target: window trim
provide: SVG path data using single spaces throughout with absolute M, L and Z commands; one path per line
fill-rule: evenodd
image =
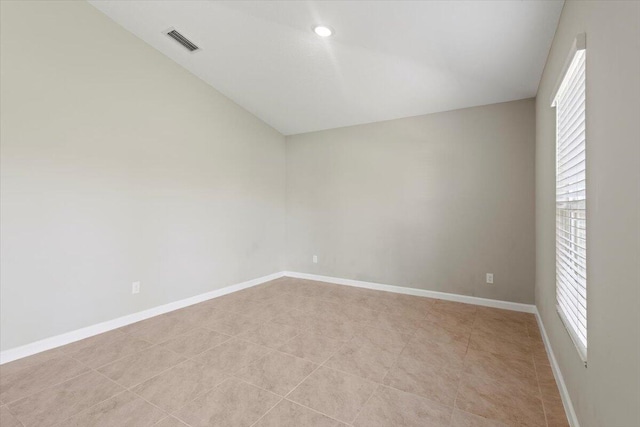
M 574 40 L 566 60 L 562 68 L 552 94 L 550 102 L 552 108 L 556 108 L 556 101 L 559 91 L 573 61 L 576 55 L 579 51 L 586 50 L 586 34 L 582 33 L 577 35 Z M 561 308 L 558 301 L 558 287 L 557 278 L 558 266 L 556 260 L 555 269 L 556 278 L 555 281 L 555 291 L 554 296 L 556 304 L 556 311 L 563 325 L 571 339 L 586 369 L 587 366 L 587 348 L 579 338 Z M 554 128 L 556 133 L 555 138 L 555 147 L 554 170 L 557 171 L 558 163 L 557 153 L 558 139 L 557 131 L 558 127 L 558 123 L 556 122 Z M 557 251 L 557 236 L 558 232 L 555 228 L 555 219 L 554 221 L 554 239 L 555 251 Z M 586 139 L 587 131 L 585 122 L 585 152 L 586 150 Z M 557 185 L 557 176 L 554 171 L 554 183 Z M 588 208 L 589 204 L 587 202 L 586 206 L 587 218 L 589 217 L 588 212 Z M 554 210 L 557 202 L 554 196 Z M 588 260 L 585 267 L 588 269 Z M 589 198 L 585 196 L 585 201 Z M 557 121 L 557 115 L 554 115 Z

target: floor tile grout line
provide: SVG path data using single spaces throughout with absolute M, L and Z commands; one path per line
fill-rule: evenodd
M 146 399 L 134 391 L 132 390 L 139 385 L 147 381 L 147 380 L 141 382 L 131 387 L 127 387 L 123 385 L 112 379 L 106 375 L 100 372 L 96 371 L 96 372 L 115 384 L 125 389 L 123 392 L 128 392 L 145 402 L 157 408 L 164 413 L 168 415 L 172 415 L 171 414 Z M 186 362 L 186 360 L 173 366 L 174 367 Z M 93 405 L 92 407 L 97 406 Z M 104 399 L 107 400 L 109 399 Z
M 190 403 L 213 390 L 231 378 L 235 379 L 273 394 L 278 395 L 272 391 L 263 388 L 254 384 L 248 382 L 236 376 L 237 372 L 238 372 L 255 362 L 275 352 L 277 352 L 291 356 L 296 357 L 265 346 L 261 346 L 269 350 L 267 353 L 250 362 L 238 369 L 232 372 L 224 372 L 217 370 L 227 377 L 227 378 L 213 387 L 201 393 L 178 408 L 170 413 L 167 413 L 171 416 L 175 416 L 178 411 L 186 406 Z M 201 364 L 191 358 L 187 358 L 185 361 L 181 362 L 154 376 L 132 387 L 135 387 L 160 375 L 165 372 L 172 369 L 188 360 L 194 361 L 196 363 L 200 365 Z M 231 336 L 230 339 L 211 348 L 212 349 L 221 345 L 235 338 L 241 341 L 251 343 L 235 336 Z M 131 390 L 130 391 L 149 403 L 154 404 L 148 401 L 141 396 Z M 193 357 L 194 358 L 207 351 L 206 350 Z M 179 420 L 186 423 L 187 422 L 181 419 Z M 306 359 L 299 359 L 307 361 Z M 117 384 L 121 386 L 118 382 Z
M 191 426 L 187 421 L 179 417 L 177 414 L 191 403 L 208 393 L 217 388 L 230 379 L 235 378 L 231 376 L 227 376 L 226 378 L 212 388 L 194 398 L 189 400 L 168 414 L 171 416 L 179 420 L 185 424 Z
M 317 364 L 316 368 L 305 377 L 293 388 L 285 395 L 284 394 L 283 398 L 287 398 L 290 395 L 303 383 L 315 372 L 325 365 L 324 364 L 344 346 L 347 344 L 343 343 L 339 348 L 332 353 L 332 355 L 327 358 L 323 363 L 319 364 Z
M 94 405 L 92 405 L 62 420 L 61 420 L 52 426 L 53 427 L 57 427 L 62 426 L 64 422 L 81 414 L 87 412 L 91 409 L 100 404 L 112 399 L 116 398 L 116 397 L 128 392 L 128 390 L 124 389 L 120 391 Z M 113 380 L 108 379 L 111 381 Z
M 355 422 L 362 412 L 362 411 L 377 392 L 382 385 L 380 384 L 376 384 L 376 386 L 372 393 L 371 393 L 367 399 L 363 404 L 358 410 L 356 414 L 353 418 L 349 423 L 349 424 L 354 425 Z
M 292 401 L 287 397 L 289 396 L 303 383 L 315 372 L 325 365 L 325 363 L 333 357 L 339 350 L 345 346 L 346 346 L 346 343 L 344 343 L 336 349 L 330 356 L 325 359 L 325 361 L 320 364 L 317 364 L 316 368 L 311 372 L 304 378 L 293 388 L 284 396 L 283 395 L 283 399 L 288 399 L 286 400 Z M 298 402 L 293 402 L 296 403 Z M 300 405 L 303 406 L 305 405 Z M 327 414 L 322 414 L 325 415 Z
M 96 371 L 103 368 L 107 366 L 121 361 L 129 357 L 134 356 L 158 346 L 158 344 L 154 344 L 147 341 L 144 341 L 150 344 L 150 345 L 142 349 L 137 351 L 118 358 L 110 361 L 101 365 L 95 367 L 91 366 L 85 362 L 83 362 L 78 359 L 73 358 L 85 366 Z
M 282 396 L 278 402 L 277 402 L 263 414 L 253 423 L 248 427 L 252 427 L 259 423 L 259 422 L 277 406 L 285 399 Z
M 258 386 L 240 378 L 235 378 L 244 383 L 280 397 L 280 400 L 264 414 L 260 419 L 261 419 L 281 402 L 285 400 L 294 404 L 310 410 L 333 420 L 341 423 L 344 422 L 322 412 L 312 408 L 294 400 L 289 399 L 288 397 L 298 386 L 294 387 L 291 391 L 284 396 L 278 394 L 274 392 L 263 387 Z M 310 375 L 321 367 L 319 366 L 303 379 L 298 385 L 302 384 Z M 248 427 L 252 427 L 255 423 L 250 426 Z
M 457 408 L 457 401 L 463 379 L 465 369 L 464 367 L 464 363 L 468 354 L 471 340 L 471 334 L 467 340 L 467 344 L 465 352 L 465 356 L 462 367 L 460 371 L 460 375 L 458 379 L 458 383 L 456 389 L 456 394 L 454 398 L 453 404 L 453 408 L 449 424 L 450 426 L 453 424 L 453 420 L 454 414 Z M 477 311 L 474 314 L 474 320 L 472 323 L 472 328 L 475 323 L 475 319 L 477 315 Z
M 18 418 L 18 415 L 11 411 L 8 405 L 6 404 L 2 404 L 4 405 L 0 405 L 0 408 L 5 408 L 20 424 L 20 425 L 24 427 L 24 423 Z
M 194 398 L 187 401 L 183 405 L 169 413 L 168 414 L 179 419 L 186 424 L 189 424 L 182 419 L 177 417 L 175 414 L 192 402 L 222 385 L 225 381 L 226 382 L 231 379 L 234 379 L 244 383 L 275 395 L 282 398 L 280 395 L 264 388 L 251 383 L 241 378 L 235 376 L 236 373 L 258 360 L 276 351 L 271 349 L 268 353 L 256 359 L 244 366 L 232 372 L 224 372 L 214 368 L 212 368 L 226 376 L 226 378 L 217 384 L 213 387 L 199 394 Z M 144 400 L 146 401 L 143 397 L 139 396 Z
M 328 357 L 328 358 L 306 377 L 283 398 L 287 400 L 300 405 L 306 407 L 300 403 L 289 399 L 288 397 L 310 376 L 316 371 L 322 367 L 359 378 L 375 384 L 376 387 L 365 403 L 360 408 L 355 418 L 347 424 L 352 424 L 355 420 L 364 406 L 369 400 L 377 390 L 381 384 L 371 380 L 352 373 L 345 372 L 335 368 L 324 365 L 344 347 L 348 345 L 355 337 L 354 337 L 347 342 L 345 342 Z M 333 417 L 316 410 L 315 411 L 329 417 L 333 419 Z M 407 345 L 408 341 L 403 348 Z M 335 420 L 340 422 L 340 420 Z
M 184 359 L 186 359 L 164 370 L 159 372 L 152 376 L 132 386 L 132 388 L 142 384 L 161 375 L 178 366 L 188 361 L 191 361 L 199 365 L 202 365 L 194 359 L 203 353 L 226 343 L 236 337 L 229 337 L 229 339 L 213 346 L 212 347 L 193 356 L 187 356 L 168 349 L 161 345 L 164 343 L 154 344 L 139 351 L 115 360 L 112 362 L 107 363 L 96 368 L 88 367 L 91 369 L 108 378 L 120 386 L 128 389 L 127 387 L 113 380 L 100 372 L 99 369 L 117 362 L 121 361 L 126 358 L 134 356 L 142 352 L 150 349 L 154 347 L 158 347 Z
M 185 363 L 192 359 L 186 359 L 176 364 L 153 376 L 130 387 L 127 387 L 110 378 L 104 374 L 96 370 L 96 372 L 124 389 L 123 393 L 124 392 L 128 392 L 136 397 L 158 409 L 162 412 L 166 414 L 167 416 L 157 422 L 161 421 L 165 418 L 174 416 L 173 414 L 187 404 L 212 390 L 225 381 L 223 381 L 210 389 L 200 394 L 193 399 L 188 401 L 184 405 L 172 412 L 170 412 L 160 407 L 155 404 L 134 391 L 133 389 L 146 382 L 180 365 Z M 188 425 L 190 425 L 185 421 L 180 418 L 180 421 Z
M 60 358 L 65 357 L 71 359 L 79 363 L 82 367 L 86 369 L 86 370 L 78 374 L 59 382 L 52 385 L 41 388 L 27 395 L 21 397 L 17 399 L 10 401 L 3 402 L 2 406 L 6 406 L 8 410 L 10 405 L 14 404 L 19 401 L 27 398 L 46 390 L 53 388 L 84 375 L 88 374 L 93 368 L 88 367 L 81 362 L 69 356 L 64 355 Z M 42 363 L 47 363 L 47 361 Z
M 225 382 L 231 379 L 235 379 L 240 381 L 251 385 L 278 396 L 277 394 L 271 391 L 255 385 L 235 376 L 235 373 L 245 368 L 243 367 L 233 372 L 224 372 L 218 369 L 212 368 L 226 377 L 221 381 L 214 386 L 200 393 L 196 396 L 186 402 L 181 406 L 169 413 L 172 416 L 176 416 L 175 414 L 182 409 L 192 402 L 198 399 L 208 393 L 217 388 Z M 254 360 L 255 361 L 267 356 L 267 355 L 272 353 L 272 351 L 259 358 Z M 245 366 L 245 367 L 252 363 L 251 362 Z M 187 422 L 181 419 L 182 422 Z M 140 397 L 144 399 L 141 395 Z
M 540 379 L 538 371 L 538 368 L 534 357 L 532 356 L 537 383 L 543 410 L 545 421 L 546 426 L 549 427 L 549 424 L 547 414 L 547 410 L 542 393 L 542 389 L 540 385 Z
M 84 375 L 88 374 L 92 372 L 106 379 L 120 388 L 120 390 L 107 398 L 100 401 L 88 407 L 83 410 L 72 415 L 62 420 L 55 425 L 58 425 L 62 422 L 75 416 L 97 405 L 113 398 L 119 395 L 128 391 L 128 389 L 100 372 L 92 368 L 87 368 L 89 369 L 85 372 L 66 381 L 59 383 L 54 386 L 40 390 L 43 391 L 55 387 L 77 378 Z M 8 405 L 7 408 L 9 410 Z M 12 413 L 14 416 L 16 415 Z
M 178 419 L 186 425 L 191 426 L 187 421 L 179 417 L 177 414 L 191 403 L 214 390 L 230 380 L 234 379 L 238 381 L 260 389 L 276 396 L 281 397 L 275 393 L 261 387 L 256 386 L 245 381 L 230 374 L 224 374 L 228 376 L 219 383 L 214 386 L 206 391 L 199 394 L 194 398 L 187 401 L 181 406 L 170 412 L 162 410 L 170 416 Z M 141 395 L 140 398 L 146 401 Z M 149 403 L 153 404 L 147 401 Z
M 290 399 L 284 396 L 283 400 L 285 400 L 293 404 L 298 405 L 306 409 L 307 409 L 324 416 L 333 420 L 340 423 L 345 423 L 350 425 L 350 423 L 342 421 L 338 419 L 334 416 L 331 416 L 323 412 L 318 410 L 299 402 Z

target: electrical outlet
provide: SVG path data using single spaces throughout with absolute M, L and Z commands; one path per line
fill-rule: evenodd
M 317 264 L 318 263 L 318 259 L 317 255 L 313 255 L 312 261 Z
M 493 284 L 494 282 L 494 278 L 493 273 L 487 273 L 486 276 L 486 283 L 489 284 Z
M 137 294 L 140 292 L 140 288 L 141 282 L 139 281 L 137 281 L 132 283 L 132 294 Z

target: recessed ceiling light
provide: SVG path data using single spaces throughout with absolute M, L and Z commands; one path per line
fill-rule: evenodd
M 318 36 L 323 37 L 328 37 L 332 35 L 334 31 L 330 28 L 326 26 L 318 25 L 313 28 L 313 30 Z

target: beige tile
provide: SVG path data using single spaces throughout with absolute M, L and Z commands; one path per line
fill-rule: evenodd
M 261 346 L 238 339 L 232 339 L 211 349 L 206 351 L 194 358 L 194 360 L 211 368 L 227 373 L 232 373 L 246 366 L 253 361 L 265 355 L 271 351 L 269 348 Z
M 66 381 L 88 371 L 88 369 L 79 362 L 65 356 L 60 357 L 51 359 L 20 369 L 12 370 L 6 375 L 3 373 L 0 377 L 0 400 L 6 403 L 10 403 L 44 389 Z
M 428 366 L 448 368 L 454 370 L 458 370 L 462 369 L 467 349 L 467 345 L 459 342 L 450 342 L 448 343 L 440 341 L 422 342 L 416 339 L 412 339 L 405 347 L 401 357 L 405 357 L 412 358 Z
M 341 347 L 344 343 L 341 341 L 330 338 L 323 335 L 310 332 L 303 332 L 277 349 L 280 351 L 320 364 L 324 362 Z
M 376 328 L 389 330 L 406 334 L 413 334 L 421 324 L 422 318 L 417 318 L 402 312 L 378 312 L 375 319 L 369 323 L 369 325 Z
M 464 372 L 469 374 L 493 379 L 498 381 L 509 382 L 529 389 L 530 393 L 534 394 L 538 394 L 538 383 L 532 357 L 527 360 L 507 357 L 473 349 L 469 349 L 465 359 Z
M 538 396 L 530 394 L 528 390 L 511 384 L 465 374 L 461 380 L 456 401 L 456 407 L 461 410 L 509 424 L 518 424 L 522 426 L 539 426 L 545 424 L 544 413 L 542 406 L 542 402 Z
M 170 315 L 161 315 L 123 327 L 121 331 L 140 339 L 156 344 L 166 341 L 171 338 L 182 335 L 196 327 L 193 323 L 184 320 L 178 317 Z
M 309 314 L 297 309 L 292 309 L 278 316 L 271 320 L 271 322 L 285 325 L 293 327 L 299 329 L 303 330 L 307 329 L 312 325 L 313 321 L 312 316 Z
M 384 379 L 385 384 L 403 391 L 413 393 L 429 399 L 446 405 L 453 406 L 455 400 L 460 378 L 460 371 L 426 364 L 419 358 L 413 357 L 403 354 L 398 360 L 396 365 L 394 365 Z
M 411 335 L 381 329 L 372 327 L 363 327 L 358 335 L 352 338 L 351 342 L 357 344 L 370 344 L 393 353 L 399 353 L 411 339 Z
M 267 391 L 258 388 L 236 379 L 231 378 L 204 395 L 189 403 L 174 415 L 193 427 L 225 426 L 231 427 L 250 426 L 280 401 L 280 397 Z
M 471 304 L 462 303 L 453 301 L 442 300 L 436 299 L 429 312 L 447 312 L 469 317 L 473 318 L 477 312 L 478 306 Z
M 436 300 L 430 298 L 411 295 L 403 294 L 393 294 L 392 299 L 403 306 L 407 309 L 413 309 L 417 311 L 423 312 L 429 311 L 435 304 Z
M 344 301 L 340 301 L 339 308 L 340 312 L 344 317 L 347 320 L 353 321 L 357 323 L 370 324 L 375 321 L 375 320 L 378 315 L 376 311 L 361 307 L 357 304 Z
M 491 334 L 499 336 L 506 340 L 522 343 L 530 342 L 526 324 L 514 321 L 506 320 L 507 319 L 502 320 L 490 318 L 476 317 L 473 327 L 475 331 L 479 331 L 487 334 Z
M 262 301 L 267 301 L 276 299 L 285 292 L 281 288 L 274 286 L 270 283 L 266 283 L 254 287 L 247 290 L 251 293 L 251 297 L 257 300 Z
M 530 341 L 528 337 L 523 338 L 518 341 L 511 341 L 499 335 L 488 333 L 482 331 L 474 330 L 470 337 L 469 344 L 469 348 L 489 352 L 495 354 L 513 358 L 517 358 L 529 360 L 532 355 L 532 349 Z
M 99 334 L 82 340 L 77 341 L 67 345 L 60 347 L 61 351 L 67 354 L 71 354 L 87 348 L 110 345 L 109 344 L 113 341 L 124 336 L 123 332 L 118 329 Z
M 153 425 L 167 415 L 164 412 L 139 398 L 129 392 L 124 392 L 92 407 L 77 415 L 62 422 L 58 427 L 114 427 L 127 426 L 144 427 Z
M 342 314 L 341 305 L 334 301 L 316 298 L 311 298 L 306 300 L 307 304 L 301 309 L 308 311 L 315 315 L 322 316 L 322 317 L 327 316 L 327 317 L 336 315 L 340 316 Z M 345 320 L 349 319 L 343 318 Z
M 424 321 L 438 325 L 447 327 L 451 329 L 463 331 L 467 332 L 471 330 L 475 321 L 475 315 L 465 311 L 461 312 L 451 311 L 447 308 L 439 308 L 435 309 L 432 309 L 426 313 Z
M 239 335 L 238 338 L 257 344 L 272 348 L 277 348 L 296 336 L 301 332 L 297 329 L 290 326 L 271 322 L 269 322 L 262 325 L 257 328 Z
M 167 417 L 152 426 L 157 427 L 190 427 L 185 424 L 179 420 L 173 417 Z
M 232 337 L 202 328 L 197 328 L 183 335 L 171 339 L 162 343 L 161 346 L 176 353 L 186 357 L 193 357 L 230 339 Z
M 374 296 L 379 295 L 378 291 L 362 288 L 353 287 L 345 286 L 341 286 L 335 288 L 328 293 L 327 298 L 332 300 L 345 301 L 349 302 L 354 304 L 363 299 Z
M 544 402 L 544 408 L 548 427 L 569 427 L 569 425 L 564 407 L 561 401 L 553 403 Z
M 321 366 L 293 391 L 289 394 L 288 399 L 311 408 L 336 419 L 349 423 L 355 418 L 361 408 L 371 395 L 376 387 L 375 383 L 368 381 L 356 376 L 340 372 Z
M 476 415 L 472 414 L 456 409 L 453 414 L 452 420 L 451 427 L 509 427 L 508 425 L 496 420 L 492 420 Z
M 296 309 L 302 311 L 305 306 L 306 306 L 308 298 L 299 295 L 295 295 L 286 293 L 287 294 L 281 294 L 277 299 L 278 302 L 284 309 L 283 313 L 279 314 L 279 316 L 284 313 L 293 310 L 291 309 Z
M 471 328 L 448 323 L 441 324 L 433 321 L 429 318 L 426 318 L 421 324 L 414 334 L 415 339 L 422 342 L 439 341 L 447 343 L 454 342 L 458 342 L 465 345 L 469 342 L 469 338 L 471 335 Z
M 253 319 L 253 320 L 261 323 L 266 322 L 282 314 L 288 310 L 284 305 L 276 300 L 272 302 L 266 304 L 262 303 L 248 309 L 246 307 L 242 309 L 240 313 Z
M 549 365 L 536 365 L 536 373 L 541 394 L 543 401 L 546 401 L 550 403 L 554 403 L 561 402 L 561 398 L 559 392 L 552 369 Z
M 375 292 L 361 298 L 358 298 L 357 303 L 363 307 L 377 312 L 383 312 L 392 313 L 397 312 L 399 308 L 397 303 L 394 302 L 390 297 L 393 293 L 383 292 Z
M 114 362 L 99 369 L 100 372 L 118 383 L 128 388 L 132 387 L 185 360 L 184 358 L 168 350 L 156 346 Z
M 409 393 L 400 391 L 381 385 L 362 409 L 354 423 L 355 427 L 383 427 L 388 426 L 401 427 L 448 426 L 451 418 L 452 408 Z
M 215 387 L 229 377 L 227 375 L 213 369 L 208 368 L 193 361 L 188 360 L 136 386 L 132 391 L 149 402 L 168 412 L 173 412 L 187 403 Z
M 317 365 L 305 360 L 286 354 L 275 351 L 253 362 L 246 367 L 237 372 L 235 376 L 245 381 L 279 395 L 285 396 L 292 390 L 314 370 L 317 368 Z
M 148 348 L 153 344 L 125 334 L 121 334 L 105 342 L 100 340 L 82 347 L 78 350 L 70 353 L 70 356 L 88 366 L 95 369 Z
M 546 364 L 540 365 L 534 364 L 538 379 L 541 384 L 555 384 L 555 377 L 552 370 L 551 366 Z
M 257 328 L 262 325 L 261 323 L 248 316 L 243 315 L 236 313 L 230 313 L 230 314 L 218 320 L 212 322 L 208 322 L 204 324 L 206 327 L 223 334 L 235 336 Z
M 537 323 L 527 323 L 527 328 L 528 334 L 531 339 L 537 343 L 542 344 L 543 342 L 541 332 Z
M 30 368 L 48 361 L 65 355 L 59 346 L 51 350 L 43 351 L 43 352 L 7 363 L 0 365 L 0 375 L 3 376 L 9 375 L 26 368 Z
M 30 356 L 26 357 L 7 363 L 0 365 L 0 376 L 5 376 L 10 375 L 22 369 L 34 367 L 50 360 L 64 356 L 64 352 L 62 352 L 61 348 L 57 348 L 50 350 Z
M 336 427 L 338 422 L 324 415 L 287 400 L 282 400 L 278 405 L 267 413 L 254 427 Z
M 77 377 L 55 386 L 48 388 L 30 396 L 22 399 L 10 405 L 10 410 L 26 427 L 39 426 L 51 426 L 80 412 L 125 390 L 108 379 L 94 371 L 90 371 Z
M 380 382 L 394 363 L 401 350 L 391 351 L 369 343 L 360 343 L 355 340 L 346 344 L 337 351 L 329 360 L 325 362 L 325 366 L 338 370 L 356 375 L 373 381 Z
M 477 317 L 500 321 L 520 323 L 524 325 L 531 321 L 535 322 L 535 318 L 534 314 L 489 307 L 478 306 L 476 313 Z
M 362 333 L 363 325 L 356 322 L 346 320 L 342 320 L 334 318 L 326 318 L 311 316 L 307 320 L 308 326 L 306 329 L 312 332 L 321 334 L 337 340 L 347 341 Z
M 532 353 L 534 358 L 535 365 L 550 365 L 550 361 L 547 354 L 544 344 L 540 343 L 533 342 L 531 346 Z
M 13 398 L 10 405 L 0 407 L 1 425 L 24 421 L 25 427 L 50 425 L 67 426 L 127 426 L 194 427 L 214 425 L 303 426 L 450 425 L 454 427 L 569 426 L 535 319 L 529 314 L 289 278 L 283 279 L 182 309 L 31 357 L 0 366 L 0 403 Z M 100 370 L 139 395 L 126 391 L 98 373 L 86 370 L 78 361 Z
M 168 313 L 167 316 L 173 317 L 181 320 L 185 322 L 194 324 L 196 326 L 202 326 L 208 323 L 216 321 L 228 316 L 231 312 L 225 309 L 225 305 L 216 299 L 201 303 L 178 310 Z
M 18 420 L 9 410 L 5 405 L 0 408 L 0 426 L 5 427 L 24 427 Z

